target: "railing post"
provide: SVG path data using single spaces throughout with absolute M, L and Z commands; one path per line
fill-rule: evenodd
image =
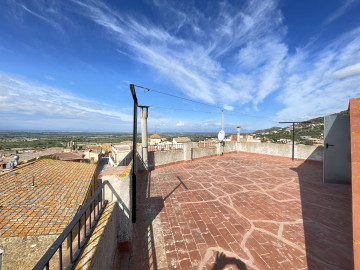
M 59 269 L 62 270 L 63 269 L 62 256 L 62 243 L 59 248 Z

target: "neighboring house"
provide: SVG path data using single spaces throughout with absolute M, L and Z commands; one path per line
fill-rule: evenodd
M 111 158 L 114 163 L 115 163 L 114 165 L 118 164 L 121 160 L 122 161 L 125 156 L 131 151 L 131 147 L 129 145 L 123 144 L 119 144 L 121 145 L 113 145 L 112 148 L 112 153 Z
M 230 141 L 237 141 L 237 135 L 231 135 L 230 137 Z
M 181 144 L 191 142 L 191 140 L 187 137 L 179 137 L 177 138 L 173 138 L 173 144 Z
M 84 157 L 83 153 L 75 153 L 73 152 L 67 153 L 63 152 L 65 153 L 56 153 L 52 155 L 59 159 L 63 161 L 68 161 L 83 162 L 84 158 Z
M 102 152 L 102 146 L 96 145 L 91 145 L 89 146 L 84 146 L 83 145 L 82 150 L 95 150 L 101 152 Z
M 150 145 L 152 145 L 160 143 L 162 140 L 161 136 L 160 135 L 155 133 L 156 134 L 151 135 L 150 138 Z
M 73 151 L 74 150 L 70 147 L 66 147 L 65 149 L 64 147 L 64 153 L 69 153 Z
M 20 269 L 24 270 L 33 268 L 38 261 L 71 221 L 81 207 L 85 204 L 95 191 L 97 187 L 96 170 L 96 165 L 90 164 L 60 161 L 60 160 L 44 159 L 22 165 L 8 172 L 0 173 L 0 247 L 3 251 L 1 270 Z M 67 249 L 65 241 L 63 251 Z
M 261 142 L 260 138 L 254 138 L 254 136 L 250 135 L 241 135 L 240 138 L 241 141 L 252 142 Z
M 101 145 L 103 151 L 105 154 L 105 151 L 111 152 L 112 150 L 112 144 L 110 143 L 105 143 Z
M 93 160 L 94 162 L 98 162 L 101 159 L 102 153 L 96 150 L 92 150 L 90 149 L 85 151 L 84 150 L 83 154 L 84 159 L 89 159 L 90 161 Z
M 0 167 L 1 169 L 5 169 L 6 168 L 6 164 L 9 162 L 1 160 L 0 163 Z

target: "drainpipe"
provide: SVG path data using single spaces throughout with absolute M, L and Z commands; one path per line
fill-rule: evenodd
M 149 106 L 139 106 L 141 109 L 141 121 L 142 139 L 142 158 L 146 166 L 148 165 L 148 143 L 147 126 L 148 110 Z

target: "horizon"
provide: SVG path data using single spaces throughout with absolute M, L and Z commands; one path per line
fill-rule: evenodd
M 273 0 L 264 2 L 244 1 L 240 3 L 234 0 L 222 1 L 184 2 L 137 1 L 131 2 L 79 0 L 65 1 L 7 0 L 0 12 L 0 78 L 0 111 L 2 115 L 0 130 L 61 130 L 77 132 L 127 132 L 132 130 L 133 103 L 128 84 L 138 84 L 151 90 L 136 88 L 139 104 L 150 105 L 148 123 L 149 132 L 218 132 L 221 128 L 221 114 L 218 110 L 224 110 L 224 121 L 225 131 L 230 132 L 240 125 L 243 130 L 252 131 L 270 128 L 282 121 L 304 121 L 347 109 L 349 99 L 360 96 L 360 26 L 358 18 L 360 11 L 360 0 L 330 1 L 288 1 Z

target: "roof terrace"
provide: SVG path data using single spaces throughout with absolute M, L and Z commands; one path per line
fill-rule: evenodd
M 242 152 L 163 167 L 142 175 L 138 181 L 137 192 L 138 197 L 137 222 L 134 226 L 133 237 L 133 252 L 129 269 L 292 269 L 353 269 L 353 263 L 351 196 L 351 186 L 344 185 L 324 184 L 322 178 L 322 164 L 314 162 L 292 161 L 286 158 L 246 153 Z

